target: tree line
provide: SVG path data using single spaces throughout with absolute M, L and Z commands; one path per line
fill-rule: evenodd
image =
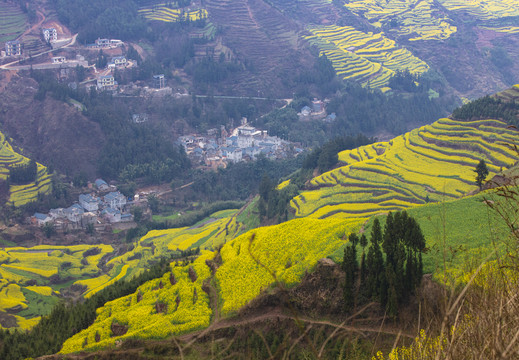
M 394 213 L 389 212 L 383 232 L 379 219 L 375 218 L 371 232 L 369 249 L 365 252 L 369 241 L 364 233 L 360 235 L 353 233 L 349 235 L 349 242 L 344 251 L 342 267 L 346 274 L 344 288 L 344 302 L 346 312 L 354 309 L 357 305 L 367 301 L 379 301 L 391 318 L 397 318 L 399 305 L 407 303 L 410 297 L 421 282 L 423 270 L 422 254 L 425 250 L 425 240 L 420 227 L 416 220 L 404 211 Z M 360 265 L 358 258 L 357 251 L 359 244 L 361 248 Z
M 10 184 L 17 185 L 27 184 L 36 181 L 37 177 L 37 162 L 31 159 L 28 163 L 24 164 L 9 166 L 9 180 Z
M 512 101 L 505 101 L 499 98 L 493 97 L 487 95 L 487 96 L 475 100 L 455 109 L 452 113 L 452 118 L 460 120 L 487 119 L 502 119 L 511 125 L 518 126 L 519 122 L 518 116 L 519 112 L 519 103 Z

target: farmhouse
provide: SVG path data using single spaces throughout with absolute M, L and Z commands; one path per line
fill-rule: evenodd
M 122 208 L 126 203 L 126 197 L 118 191 L 116 192 L 111 192 L 104 196 L 104 201 L 110 208 L 117 209 L 122 209 Z
M 57 30 L 54 28 L 43 28 L 42 31 L 45 42 L 49 43 L 55 41 L 57 41 L 58 37 Z
M 5 50 L 6 56 L 18 56 L 22 54 L 22 44 L 18 41 L 14 40 L 16 41 L 10 41 L 6 42 L 5 46 Z
M 90 212 L 93 211 L 97 211 L 99 207 L 99 200 L 95 197 L 89 194 L 82 194 L 80 195 L 79 196 L 79 203 L 85 210 Z
M 154 87 L 158 89 L 161 89 L 165 87 L 165 78 L 164 74 L 160 74 L 158 75 L 154 75 L 153 78 Z
M 101 191 L 105 191 L 109 189 L 109 185 L 102 179 L 96 179 L 95 181 L 95 185 L 97 189 Z
M 123 68 L 127 66 L 128 64 L 127 59 L 123 56 L 119 56 L 117 57 L 113 57 L 108 65 L 108 68 L 113 68 L 111 69 L 118 68 Z
M 100 76 L 97 80 L 97 89 L 101 91 L 108 90 L 115 90 L 117 86 L 117 83 L 112 75 L 107 75 L 103 76 Z
M 311 111 L 311 108 L 307 106 L 304 106 L 301 110 L 301 116 L 305 117 L 310 115 Z
M 37 225 L 42 226 L 49 222 L 53 220 L 52 218 L 45 214 L 35 212 L 32 218 L 33 223 L 36 223 Z
M 101 214 L 105 219 L 111 223 L 121 222 L 121 213 L 119 210 L 109 207 L 107 208 L 105 208 L 101 213 Z
M 84 213 L 84 210 L 79 204 L 75 204 L 65 209 L 64 212 L 65 215 L 68 220 L 74 223 L 79 223 L 81 220 L 81 218 Z
M 66 58 L 62 56 L 58 56 L 56 57 L 52 57 L 52 63 L 55 64 L 62 64 L 66 62 Z

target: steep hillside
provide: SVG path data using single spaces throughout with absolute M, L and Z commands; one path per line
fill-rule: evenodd
M 238 90 L 249 95 L 272 93 L 276 96 L 283 96 L 288 97 L 293 94 L 282 82 L 283 78 L 292 76 L 312 63 L 310 59 L 311 55 L 302 45 L 297 33 L 299 26 L 262 0 L 247 1 L 243 0 L 226 0 L 222 1 L 208 0 L 204 2 L 212 22 L 223 29 L 222 36 L 224 45 L 230 48 L 237 59 L 246 64 L 246 70 L 241 73 L 237 79 L 233 79 Z
M 384 143 L 379 143 L 340 153 L 339 158 L 343 166 L 314 178 L 309 184 L 308 189 L 292 200 L 292 205 L 298 217 L 313 217 L 317 218 L 338 217 L 367 217 L 382 212 L 412 207 L 429 202 L 436 202 L 458 198 L 477 189 L 474 170 L 480 159 L 485 161 L 492 176 L 513 165 L 518 159 L 518 154 L 509 146 L 517 141 L 517 130 L 508 128 L 506 122 L 495 120 L 460 121 L 449 119 L 441 119 L 433 124 L 417 129 Z
M 95 177 L 96 161 L 100 150 L 104 142 L 104 136 L 100 130 L 99 125 L 89 120 L 84 116 L 73 106 L 54 99 L 49 96 L 43 100 L 38 100 L 34 98 L 39 85 L 32 79 L 28 77 L 22 77 L 3 71 L 0 75 L 0 88 L 4 89 L 0 98 L 0 106 L 3 110 L 0 114 L 0 122 L 1 130 L 14 139 L 15 144 L 23 148 L 38 161 L 46 165 L 58 169 L 63 173 L 71 175 L 83 172 L 90 177 Z
M 356 220 L 345 221 L 338 219 L 323 220 L 309 219 L 298 219 L 275 226 L 257 229 L 242 235 L 222 247 L 219 259 L 211 260 L 214 254 L 209 252 L 201 256 L 191 265 L 174 267 L 171 273 L 165 274 L 162 279 L 155 279 L 143 285 L 133 294 L 106 304 L 103 308 L 99 309 L 97 318 L 93 325 L 68 340 L 63 346 L 62 353 L 68 353 L 104 347 L 115 344 L 120 340 L 136 336 L 140 338 L 159 338 L 175 334 L 179 334 L 209 326 L 211 319 L 218 319 L 220 314 L 225 315 L 235 312 L 275 282 L 280 281 L 289 286 L 298 283 L 306 271 L 311 270 L 319 260 L 342 246 L 350 232 L 357 230 L 360 223 Z
M 27 16 L 22 11 L 19 6 L 9 2 L 2 2 L 0 5 L 0 43 L 13 40 L 22 34 L 26 27 L 27 23 Z

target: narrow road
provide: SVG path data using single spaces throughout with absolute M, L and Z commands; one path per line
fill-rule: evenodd
M 293 100 L 291 99 L 270 98 L 251 96 L 237 96 L 217 95 L 212 96 L 208 95 L 193 95 L 197 98 L 205 98 L 226 99 L 241 99 L 254 100 L 275 101 L 281 101 L 290 102 Z
M 76 40 L 78 34 L 75 34 L 71 39 L 71 41 L 63 46 L 58 47 L 54 49 L 49 50 L 33 55 L 31 55 L 31 58 L 33 58 L 41 56 L 48 53 L 53 53 L 51 52 L 57 51 L 63 48 L 66 48 L 75 44 Z M 26 59 L 19 59 L 14 61 L 0 66 L 0 69 L 7 70 L 13 70 L 9 68 L 9 67 L 20 62 L 21 61 Z

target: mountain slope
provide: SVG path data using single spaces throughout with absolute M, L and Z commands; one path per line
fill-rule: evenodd
M 292 205 L 298 217 L 307 217 L 324 218 L 332 216 L 339 217 L 366 217 L 382 212 L 403 209 L 426 203 L 430 201 L 436 202 L 457 198 L 477 189 L 474 170 L 481 159 L 485 161 L 492 176 L 513 165 L 518 159 L 518 154 L 509 146 L 518 140 L 518 130 L 507 128 L 507 124 L 502 121 L 492 120 L 459 121 L 448 119 L 441 119 L 434 123 L 412 131 L 385 143 L 378 143 L 339 153 L 339 159 L 343 166 L 318 176 L 311 181 L 308 189 L 292 200 Z

